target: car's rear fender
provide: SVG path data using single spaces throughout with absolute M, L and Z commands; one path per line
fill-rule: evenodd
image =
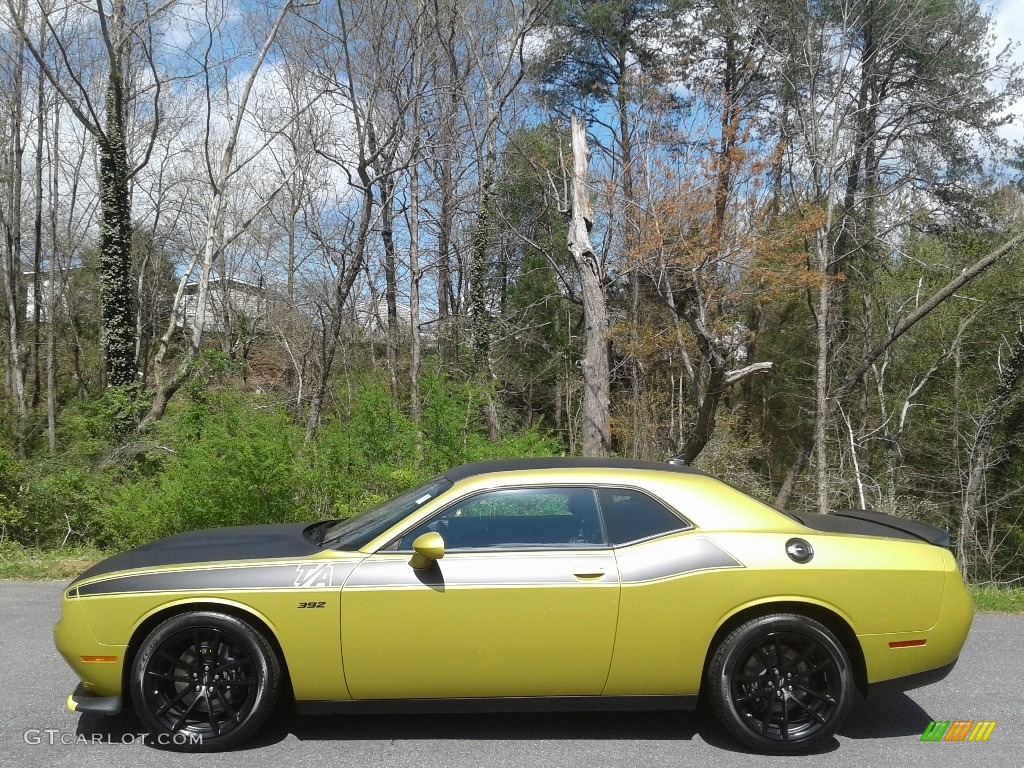
M 819 602 L 789 597 L 775 597 L 760 600 L 736 608 L 721 621 L 707 649 L 703 669 L 702 682 L 706 677 L 707 670 L 715 651 L 728 634 L 743 623 L 761 616 L 783 613 L 804 616 L 815 620 L 827 627 L 842 644 L 850 660 L 857 686 L 862 693 L 867 692 L 868 678 L 863 649 L 849 621 L 838 609 Z

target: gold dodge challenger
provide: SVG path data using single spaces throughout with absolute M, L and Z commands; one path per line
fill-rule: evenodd
M 77 712 L 118 714 L 129 700 L 154 740 L 183 750 L 210 751 L 231 748 L 255 734 L 284 696 L 292 697 L 299 713 L 467 712 L 536 709 L 689 709 L 702 699 L 740 742 L 765 753 L 795 754 L 817 749 L 841 727 L 857 694 L 910 688 L 940 680 L 952 669 L 965 642 L 974 611 L 943 532 L 928 525 L 862 510 L 825 515 L 780 513 L 718 480 L 680 465 L 610 459 L 553 458 L 482 462 L 457 468 L 362 515 L 342 521 L 213 529 L 175 535 L 109 558 L 83 574 L 65 590 L 55 644 L 82 681 L 67 702 Z

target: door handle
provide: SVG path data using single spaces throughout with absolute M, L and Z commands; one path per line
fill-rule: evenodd
M 575 577 L 581 579 L 598 579 L 604 576 L 606 572 L 605 568 L 598 566 L 584 566 L 574 569 L 572 572 Z

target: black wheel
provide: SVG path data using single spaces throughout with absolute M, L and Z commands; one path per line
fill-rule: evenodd
M 216 751 L 236 746 L 252 735 L 272 712 L 280 692 L 280 663 L 271 645 L 259 631 L 239 618 L 214 612 L 191 612 L 172 617 L 156 627 L 142 643 L 132 669 L 132 695 L 137 715 L 150 730 L 153 743 L 181 751 Z
M 854 682 L 848 657 L 842 645 L 825 626 L 809 618 L 790 614 L 776 614 L 757 618 L 745 623 L 730 633 L 717 648 L 708 670 L 707 688 L 714 713 L 727 729 L 744 744 L 761 752 L 779 754 L 797 754 L 812 751 L 831 737 L 846 719 L 852 702 Z

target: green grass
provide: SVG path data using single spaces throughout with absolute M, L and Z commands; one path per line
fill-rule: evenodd
M 0 545 L 0 578 L 11 579 L 70 579 L 78 575 L 90 566 L 111 554 L 91 547 L 76 546 L 53 550 L 45 550 L 25 547 L 9 542 L 5 542 Z
M 969 590 L 975 602 L 977 610 L 983 612 L 1014 613 L 1024 613 L 1024 587 L 1003 587 L 991 585 L 972 586 Z

